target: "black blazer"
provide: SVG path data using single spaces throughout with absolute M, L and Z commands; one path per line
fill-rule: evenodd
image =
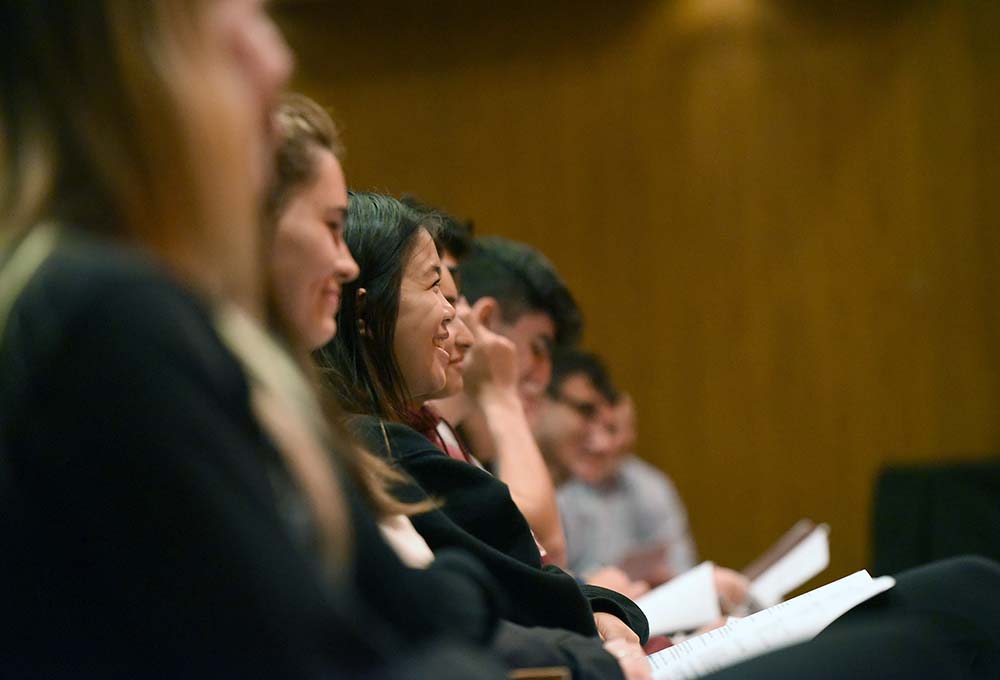
M 591 636 L 596 635 L 592 613 L 599 611 L 611 613 L 625 621 L 645 642 L 648 637 L 648 624 L 640 609 L 627 598 L 613 591 L 593 586 L 580 586 L 572 576 L 553 566 L 542 566 L 538 550 L 526 521 L 511 498 L 507 485 L 481 469 L 449 457 L 421 434 L 402 424 L 384 422 L 369 415 L 351 418 L 350 424 L 370 450 L 394 462 L 416 482 L 395 491 L 399 499 L 413 502 L 432 497 L 442 502 L 441 508 L 412 518 L 414 525 L 435 552 L 445 548 L 460 548 L 472 554 L 486 566 L 499 583 L 508 606 L 503 616 L 516 624 L 563 629 Z

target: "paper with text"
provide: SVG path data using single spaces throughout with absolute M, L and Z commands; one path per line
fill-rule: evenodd
M 651 635 L 661 635 L 678 631 L 693 630 L 708 623 L 715 621 L 721 617 L 719 601 L 714 582 L 714 563 L 705 561 L 699 565 L 650 591 L 635 601 L 647 617 Z
M 862 570 L 825 586 L 710 632 L 692 638 L 681 644 L 648 656 L 652 666 L 654 680 L 686 680 L 699 677 L 765 653 L 811 639 L 839 617 L 857 605 L 892 587 L 895 582 L 890 576 L 872 579 L 866 571 Z
M 829 565 L 829 526 L 820 524 L 804 539 L 751 582 L 749 591 L 752 598 L 763 607 L 770 607 L 780 602 L 784 596 L 824 570 Z

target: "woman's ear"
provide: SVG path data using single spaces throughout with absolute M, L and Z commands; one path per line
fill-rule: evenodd
M 486 296 L 476 301 L 472 308 L 472 312 L 474 316 L 483 326 L 492 331 L 496 331 L 500 321 L 500 313 L 499 304 L 495 298 Z

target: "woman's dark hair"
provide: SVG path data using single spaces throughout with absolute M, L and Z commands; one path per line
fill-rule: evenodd
M 412 254 L 420 231 L 427 230 L 433 238 L 437 230 L 437 223 L 394 198 L 376 193 L 350 192 L 344 239 L 360 269 L 359 278 L 343 287 L 341 303 L 337 318 L 337 336 L 318 352 L 317 359 L 327 378 L 327 382 L 343 408 L 350 413 L 374 415 L 398 422 L 408 423 L 413 416 L 412 400 L 394 353 L 394 337 L 400 299 L 400 290 L 404 269 Z
M 400 201 L 405 205 L 421 213 L 430 215 L 439 220 L 437 238 L 440 250 L 449 252 L 458 261 L 462 260 L 473 248 L 474 240 L 474 222 L 470 219 L 461 221 L 441 209 L 435 208 L 421 202 L 413 196 L 403 196 Z M 457 270 L 451 273 L 456 274 Z

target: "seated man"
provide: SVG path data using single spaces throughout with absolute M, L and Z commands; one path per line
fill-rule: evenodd
M 650 551 L 641 573 L 633 572 L 631 576 L 654 586 L 693 567 L 698 559 L 688 525 L 686 511 L 674 486 L 661 471 L 632 455 L 635 437 L 631 399 L 619 395 L 601 361 L 593 354 L 564 349 L 554 354 L 552 378 L 548 390 L 549 399 L 540 405 L 534 431 L 557 485 L 557 497 L 567 543 L 567 562 L 570 569 L 589 582 L 622 589 L 620 566 L 626 565 L 628 557 L 651 547 L 662 547 L 662 560 L 655 560 L 656 550 Z M 716 568 L 716 583 L 725 612 L 734 610 L 746 597 L 746 580 L 731 570 Z M 638 594 L 633 586 L 624 592 L 634 596 Z
M 568 541 L 568 567 L 584 576 L 604 566 L 622 564 L 629 554 L 641 548 L 658 544 L 664 546 L 666 560 L 661 577 L 652 580 L 662 582 L 695 566 L 697 559 L 695 546 L 688 525 L 686 510 L 674 485 L 664 473 L 634 455 L 635 434 L 634 409 L 630 398 L 615 391 L 603 366 L 596 356 L 578 352 L 557 353 L 549 394 L 553 399 L 597 417 L 599 428 L 583 446 L 576 447 L 566 461 L 569 476 L 558 489 L 557 498 Z M 596 407 L 588 400 L 598 394 L 604 399 Z

